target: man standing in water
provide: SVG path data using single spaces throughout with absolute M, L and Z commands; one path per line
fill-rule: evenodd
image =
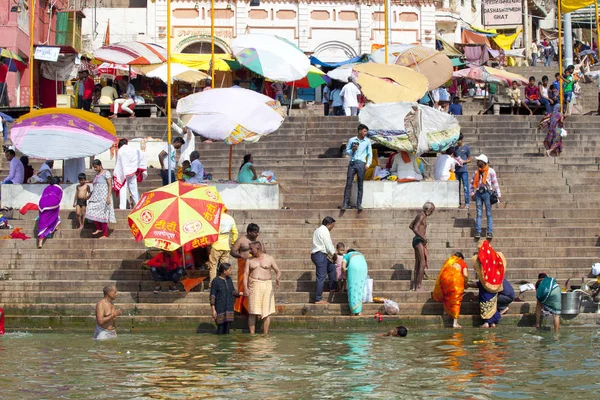
M 116 325 L 115 321 L 116 317 L 122 315 L 122 310 L 115 308 L 113 303 L 117 296 L 117 289 L 113 286 L 105 286 L 103 289 L 104 298 L 97 303 L 96 308 L 96 318 L 97 324 L 94 335 L 94 340 L 101 340 L 113 338 L 117 336 L 115 329 Z
M 255 333 L 256 320 L 257 316 L 263 320 L 263 333 L 267 334 L 269 329 L 270 321 L 270 315 L 275 313 L 275 299 L 272 286 L 271 275 L 271 268 L 276 274 L 276 280 L 277 288 L 279 288 L 281 272 L 273 257 L 265 253 L 261 243 L 257 241 L 253 241 L 250 245 L 250 249 L 253 257 L 247 261 L 247 268 L 244 275 L 244 295 L 248 296 L 249 319 L 248 317 L 249 330 L 251 334 Z
M 238 292 L 245 292 L 244 279 L 245 272 L 248 259 L 251 258 L 250 249 L 250 244 L 255 241 L 259 241 L 258 236 L 259 238 L 260 229 L 258 225 L 251 222 L 247 227 L 247 234 L 239 237 L 235 242 L 230 252 L 231 256 L 237 259 L 238 267 Z M 234 311 L 243 314 L 248 314 L 248 298 L 245 296 L 241 296 L 235 300 Z M 263 247 L 263 252 L 265 248 L 264 244 L 260 241 Z
M 424 275 L 425 269 L 428 268 L 426 231 L 427 229 L 427 217 L 431 215 L 435 209 L 434 203 L 426 202 L 423 206 L 423 210 L 418 212 L 418 214 L 409 226 L 409 228 L 415 235 L 412 242 L 415 254 L 415 258 L 414 281 L 411 290 L 416 291 L 422 291 L 421 286 Z

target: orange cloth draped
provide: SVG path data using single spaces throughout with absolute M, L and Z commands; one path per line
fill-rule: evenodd
M 246 265 L 246 259 L 238 258 L 238 292 L 245 292 L 245 288 L 243 284 L 243 279 L 245 271 Z M 248 314 L 248 296 L 241 296 L 236 299 L 234 305 L 234 311 L 243 314 Z
M 465 288 L 465 278 L 462 271 L 467 268 L 466 262 L 460 258 L 453 255 L 445 262 L 440 272 L 436 281 L 433 293 L 433 299 L 438 302 L 443 303 L 444 309 L 448 315 L 455 319 L 459 317 L 460 313 L 460 309 Z M 460 271 L 453 266 L 456 264 L 460 265 Z
M 473 186 L 474 190 L 478 190 L 480 183 L 480 176 L 483 175 L 481 182 L 483 185 L 487 185 L 487 181 L 489 170 L 489 165 L 486 164 L 484 168 L 478 168 L 478 173 L 476 173 L 474 177 Z

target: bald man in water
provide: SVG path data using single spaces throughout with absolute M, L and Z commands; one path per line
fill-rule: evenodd
M 427 245 L 426 233 L 427 225 L 427 217 L 431 215 L 435 209 L 434 203 L 426 202 L 423 206 L 423 210 L 418 212 L 417 216 L 415 218 L 408 227 L 415 235 L 412 242 L 412 246 L 414 249 L 415 257 L 414 281 L 411 290 L 416 291 L 422 291 L 421 286 L 425 271 L 428 266 Z
M 96 308 L 96 318 L 97 324 L 94 335 L 94 340 L 101 340 L 113 338 L 116 338 L 116 317 L 122 315 L 122 310 L 115 308 L 113 303 L 117 296 L 117 289 L 113 286 L 105 286 L 103 289 L 104 298 L 97 303 Z

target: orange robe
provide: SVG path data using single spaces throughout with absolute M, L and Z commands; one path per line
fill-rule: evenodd
M 245 292 L 245 288 L 243 283 L 243 279 L 245 271 L 246 265 L 246 260 L 241 258 L 237 258 L 238 266 L 238 289 L 237 287 L 238 292 Z M 244 315 L 248 313 L 248 296 L 241 296 L 236 299 L 234 305 L 234 311 Z
M 433 293 L 433 299 L 438 302 L 442 303 L 447 314 L 456 319 L 460 314 L 460 309 L 465 288 L 465 279 L 463 272 L 467 267 L 466 263 L 460 258 L 456 256 L 451 256 L 444 264 L 436 281 Z M 461 270 L 454 269 L 454 264 L 460 265 Z

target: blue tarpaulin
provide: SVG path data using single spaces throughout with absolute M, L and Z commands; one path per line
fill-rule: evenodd
M 368 61 L 368 55 L 361 55 L 352 58 L 348 60 L 340 62 L 324 62 L 313 56 L 310 57 L 310 64 L 328 68 L 336 68 L 340 66 L 353 63 L 364 62 Z

